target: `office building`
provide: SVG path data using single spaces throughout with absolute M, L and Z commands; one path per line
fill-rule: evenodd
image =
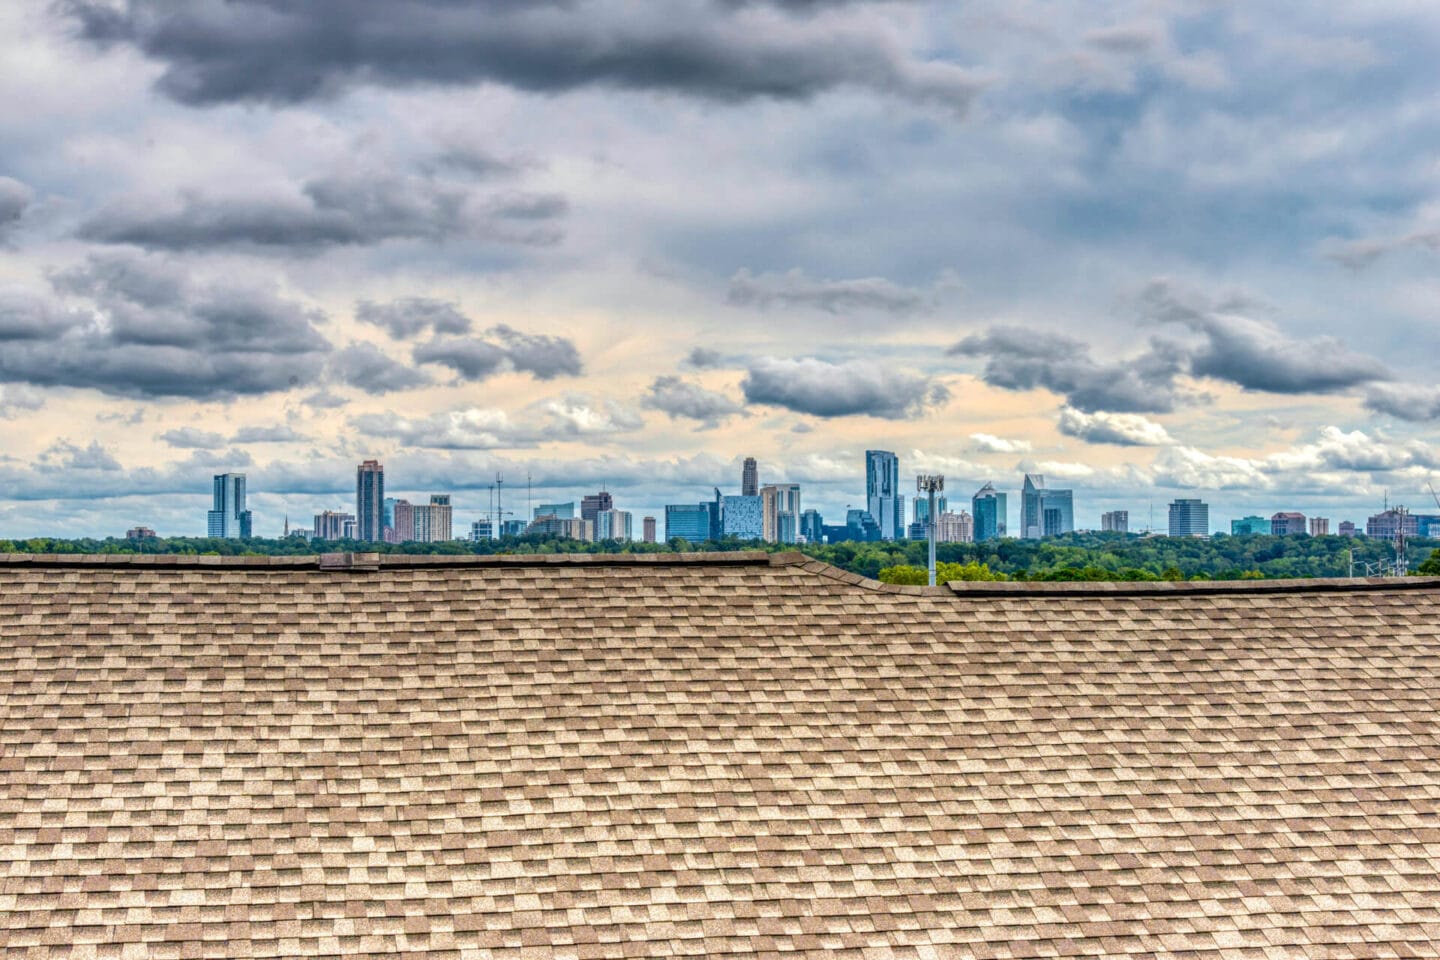
M 500 528 L 502 537 L 518 537 L 523 535 L 527 524 L 525 520 L 521 519 L 513 519 L 509 520 L 503 520 L 500 524 Z
M 976 541 L 984 541 L 1007 537 L 1007 495 L 996 490 L 992 483 L 988 482 L 972 497 L 972 506 L 975 528 L 974 537 Z
M 642 519 L 642 530 L 643 542 L 653 544 L 657 542 L 657 529 L 656 518 L 652 516 L 647 516 Z
M 742 471 L 741 496 L 759 496 L 758 464 L 754 457 L 746 457 L 743 462 Z
M 1177 499 L 1169 504 L 1168 527 L 1169 537 L 1209 537 L 1208 504 L 1198 499 Z
M 1407 538 L 1419 536 L 1419 523 L 1416 515 L 1393 508 L 1368 518 L 1366 525 L 1366 536 L 1385 539 L 1393 539 L 1402 527 Z
M 924 523 L 916 519 L 908 525 L 906 535 L 907 539 L 912 540 L 928 540 L 928 532 Z
M 929 503 L 928 496 L 921 496 L 917 495 L 913 502 L 913 522 L 920 524 L 923 530 L 928 518 Z M 948 499 L 943 495 L 937 495 L 936 499 L 937 509 L 937 515 L 945 514 L 948 510 Z
M 1303 513 L 1295 512 L 1276 512 L 1270 519 L 1271 534 L 1277 536 L 1297 535 L 1306 533 L 1306 517 Z
M 1260 516 L 1251 515 L 1231 522 L 1231 534 L 1236 536 L 1245 535 L 1269 535 L 1271 531 L 1271 520 Z
M 394 505 L 397 498 L 387 497 L 383 500 L 382 517 L 382 523 L 384 528 L 388 529 L 393 528 L 394 522 Z M 384 539 L 390 540 L 388 536 Z
M 761 496 L 727 495 L 722 497 L 721 510 L 721 533 L 723 537 L 731 537 L 742 540 L 763 539 L 763 504 Z
M 904 511 L 905 497 L 901 492 L 898 457 L 891 451 L 866 450 L 866 475 L 867 511 L 878 526 L 881 540 L 897 540 L 905 535 Z
M 472 522 L 470 529 L 470 541 L 475 542 L 488 541 L 494 539 L 494 532 L 492 520 L 485 519 Z
M 1418 536 L 1428 538 L 1433 538 L 1440 534 L 1440 515 L 1426 514 L 1415 514 Z
M 1043 475 L 1026 474 L 1023 481 L 1021 524 L 1022 537 L 1030 540 L 1073 532 L 1073 492 L 1068 489 L 1056 489 L 1046 487 Z
M 711 539 L 712 514 L 713 510 L 711 503 L 673 504 L 665 506 L 665 535 L 667 540 L 681 538 L 693 544 L 699 544 Z
M 847 510 L 846 535 L 844 539 L 860 542 L 874 542 L 882 539 L 881 529 L 878 523 L 868 510 L 852 508 Z
M 1324 536 L 1329 535 L 1329 530 L 1330 522 L 1328 518 L 1318 517 L 1311 517 L 1308 522 L 1309 534 L 1312 536 Z
M 797 543 L 799 534 L 799 518 L 801 511 L 801 498 L 800 485 L 792 483 L 766 485 L 759 490 L 762 503 L 762 536 L 767 542 Z
M 1102 532 L 1128 533 L 1128 511 L 1124 510 L 1103 512 L 1101 526 Z
M 356 540 L 379 542 L 384 539 L 384 467 L 376 460 L 366 460 L 357 469 L 356 508 L 355 517 L 357 525 Z
M 343 521 L 342 528 L 342 539 L 353 541 L 357 539 L 358 525 L 356 519 L 352 517 L 348 517 Z
M 975 525 L 973 515 L 963 510 L 959 513 L 943 512 L 939 514 L 937 521 L 937 542 L 950 543 L 968 543 L 974 541 Z
M 314 516 L 313 538 L 319 540 L 340 540 L 346 537 L 346 523 L 350 524 L 352 528 L 355 521 L 354 515 L 346 512 L 326 510 Z
M 559 517 L 552 515 L 543 515 L 532 521 L 524 530 L 525 536 L 550 537 L 572 540 L 590 541 L 594 539 L 594 523 L 583 518 L 569 517 Z
M 572 501 L 564 503 L 541 504 L 535 507 L 532 513 L 532 520 L 544 517 L 554 517 L 558 519 L 569 519 L 575 517 L 575 505 Z
M 156 538 L 157 534 L 155 530 L 144 526 L 138 526 L 127 530 L 125 535 L 127 539 Z
M 598 531 L 601 526 L 598 521 L 598 516 L 601 512 L 614 510 L 613 495 L 603 490 L 596 494 L 584 496 L 581 502 L 580 518 L 591 521 Z M 602 540 L 608 538 L 603 534 L 597 534 L 597 538 Z
M 610 509 L 598 511 L 593 521 L 593 533 L 595 541 L 614 540 L 628 541 L 632 539 L 632 514 L 628 511 Z
M 807 543 L 823 543 L 825 538 L 823 517 L 817 509 L 805 509 L 800 515 L 800 537 Z
M 1338 525 L 1337 532 L 1339 536 L 1346 537 L 1353 537 L 1357 535 L 1356 525 L 1351 521 L 1341 521 Z
M 252 521 L 251 514 L 246 505 L 246 474 L 226 473 L 213 476 L 212 493 L 212 508 L 207 515 L 207 536 L 219 538 L 249 538 L 252 534 Z

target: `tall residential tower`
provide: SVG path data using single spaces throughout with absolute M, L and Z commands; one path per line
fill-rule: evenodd
M 867 450 L 866 455 L 866 483 L 868 512 L 878 526 L 880 540 L 894 540 L 903 538 L 905 533 L 904 514 L 905 496 L 900 493 L 900 483 L 898 457 L 891 451 Z
M 376 460 L 363 461 L 357 469 L 356 515 L 356 539 L 362 541 L 379 542 L 384 540 L 384 467 Z
M 246 505 L 246 474 L 227 473 L 213 476 L 213 499 L 212 508 L 207 515 L 207 536 L 221 538 L 249 538 L 252 534 L 252 516 Z

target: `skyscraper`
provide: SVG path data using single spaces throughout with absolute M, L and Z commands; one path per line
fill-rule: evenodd
M 760 489 L 763 515 L 762 535 L 767 542 L 797 543 L 799 532 L 799 516 L 801 512 L 800 484 L 787 483 L 766 485 Z
M 742 496 L 755 496 L 759 494 L 758 465 L 755 457 L 746 457 L 743 462 L 741 492 Z
M 599 525 L 596 521 L 599 513 L 614 510 L 614 504 L 612 495 L 602 489 L 599 493 L 583 497 L 581 503 L 581 518 L 592 522 L 599 531 Z M 604 539 L 608 537 L 597 532 L 596 539 Z
M 228 538 L 249 538 L 252 534 L 252 516 L 246 505 L 246 474 L 227 473 L 213 476 L 213 497 L 212 508 L 207 515 L 207 535 L 211 537 Z
M 894 540 L 903 538 L 905 532 L 904 517 L 904 495 L 899 492 L 900 486 L 898 457 L 891 451 L 867 450 L 866 456 L 867 509 L 878 526 L 881 540 Z
M 800 517 L 800 534 L 807 543 L 820 543 L 824 541 L 824 520 L 819 511 L 812 508 L 803 511 Z
M 1177 499 L 1169 504 L 1168 525 L 1168 534 L 1173 537 L 1185 537 L 1194 536 L 1205 537 L 1209 535 L 1208 504 L 1198 499 Z
M 1072 490 L 1046 488 L 1044 476 L 1025 474 L 1022 491 L 1021 535 L 1028 540 L 1074 532 Z
M 997 491 L 991 482 L 987 482 L 972 498 L 972 506 L 974 521 L 974 537 L 976 541 L 983 541 L 1007 537 L 1007 516 L 1008 512 L 1007 495 Z
M 642 530 L 643 542 L 652 544 L 656 542 L 657 538 L 657 529 L 656 518 L 652 516 L 647 516 L 642 519 Z
M 356 518 L 356 540 L 378 542 L 384 539 L 384 467 L 376 460 L 366 460 L 357 469 Z

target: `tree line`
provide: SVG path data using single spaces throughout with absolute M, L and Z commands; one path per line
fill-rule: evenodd
M 1365 565 L 1393 559 L 1391 542 L 1363 537 L 1315 536 L 1221 535 L 1208 539 L 1084 532 L 1040 540 L 1007 539 L 974 543 L 944 543 L 937 545 L 937 561 L 960 573 L 948 579 L 1085 580 L 1162 580 L 1341 577 L 1365 571 Z M 241 556 L 291 556 L 343 551 L 430 555 L 592 553 L 658 553 L 678 551 L 801 550 L 809 556 L 862 576 L 900 583 L 925 582 L 926 545 L 923 541 L 855 542 L 795 546 L 731 539 L 692 544 L 678 538 L 658 544 L 613 540 L 590 542 L 544 537 L 510 537 L 497 540 L 391 544 L 354 541 L 309 541 L 296 537 L 281 539 L 255 538 L 240 539 L 160 537 L 0 540 L 0 553 L 108 554 L 129 553 Z M 1412 572 L 1440 575 L 1440 540 L 1412 540 L 1408 556 Z

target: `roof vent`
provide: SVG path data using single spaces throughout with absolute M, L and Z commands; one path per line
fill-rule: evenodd
M 379 569 L 379 553 L 364 553 L 336 552 L 334 553 L 322 553 L 319 557 L 319 569 L 337 571 L 375 571 Z

